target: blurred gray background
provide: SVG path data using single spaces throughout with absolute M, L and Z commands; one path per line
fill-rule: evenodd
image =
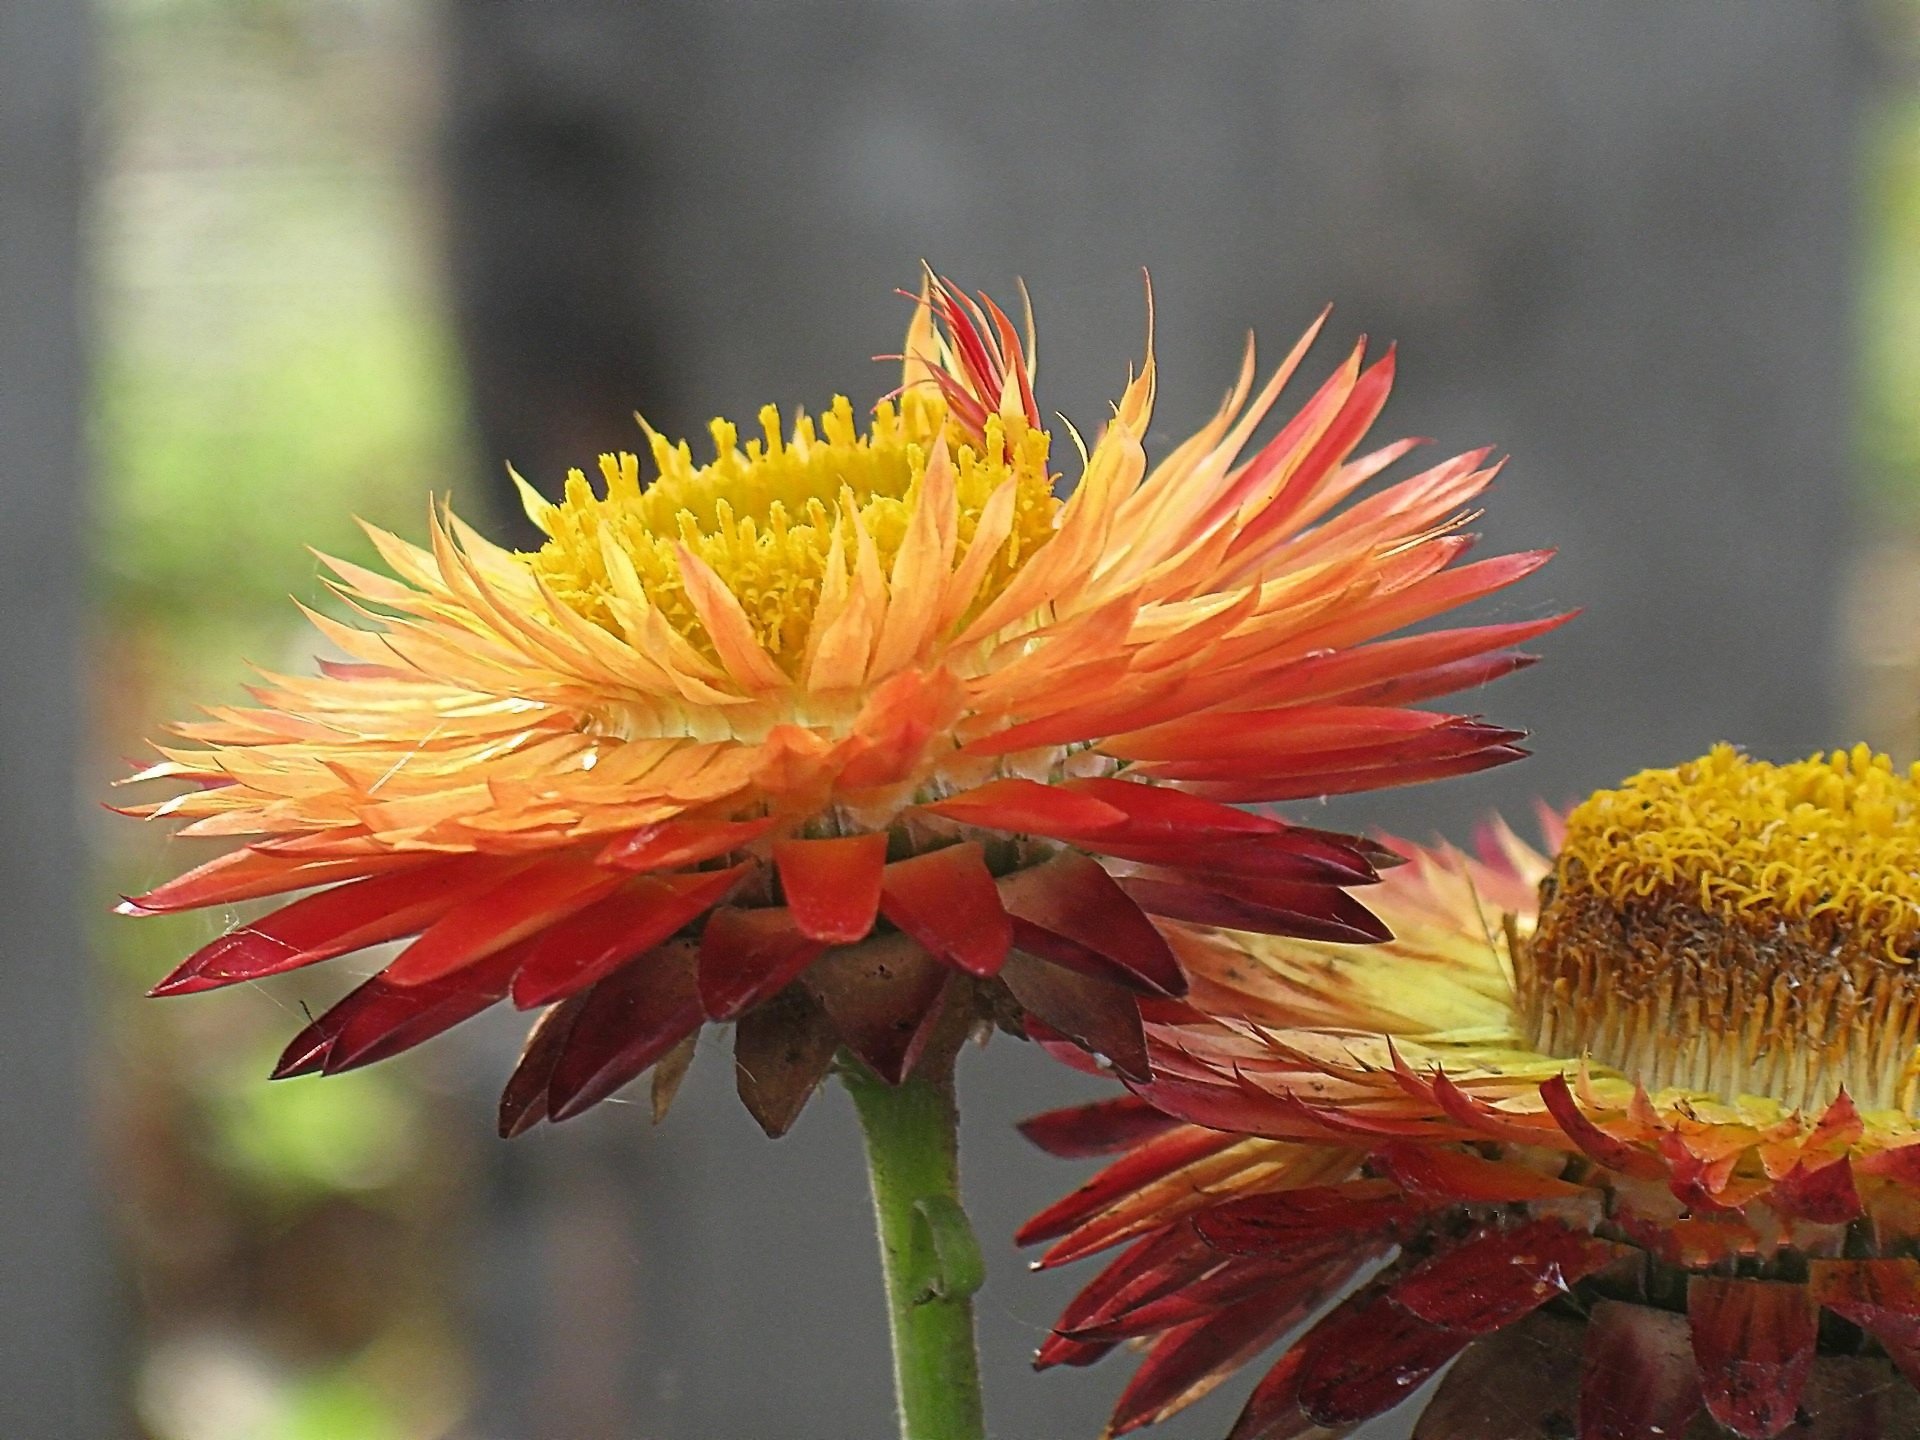
M 767 1144 L 733 1102 L 724 1044 L 710 1042 L 664 1128 L 623 1104 L 505 1146 L 486 1138 L 491 1096 L 518 1039 L 511 1023 L 442 1042 L 390 1082 L 417 1145 L 383 1190 L 362 1180 L 262 1222 L 247 1197 L 287 1194 L 231 1158 L 306 1123 L 296 1109 L 244 1119 L 239 1150 L 219 1120 L 257 1102 L 224 1072 L 158 1106 L 208 1036 L 116 998 L 156 970 L 148 950 L 87 969 L 77 915 L 172 862 L 96 836 L 91 871 L 73 862 L 100 775 L 174 704 L 180 674 L 242 680 L 234 657 L 177 659 L 260 551 L 287 567 L 262 584 L 311 592 L 311 567 L 257 513 L 363 508 L 414 534 L 429 487 L 508 521 L 500 458 L 551 490 L 569 465 L 632 441 L 631 409 L 669 431 L 892 383 L 867 357 L 895 347 L 920 259 L 1004 299 L 1023 276 L 1040 317 L 1041 404 L 1093 429 L 1142 345 L 1141 266 L 1154 275 L 1163 389 L 1151 446 L 1180 438 L 1216 403 L 1251 325 L 1274 360 L 1327 300 L 1336 302 L 1321 368 L 1358 332 L 1401 343 L 1400 383 L 1381 429 L 1513 454 L 1483 521 L 1487 551 L 1557 544 L 1559 559 L 1484 611 L 1508 619 L 1584 605 L 1535 669 L 1460 704 L 1532 730 L 1535 760 L 1485 776 L 1299 811 L 1309 822 L 1458 834 L 1491 807 L 1562 800 L 1726 738 L 1779 758 L 1850 739 L 1843 595 L 1866 517 L 1883 540 L 1904 512 L 1857 498 L 1861 298 L 1872 118 L 1892 83 L 1888 17 L 1856 3 L 1195 3 L 634 3 L 630 0 L 284 0 L 245 15 L 211 0 L 146 0 L 100 13 L 107 60 L 90 68 L 77 5 L 13 0 L 0 15 L 0 433 L 6 444 L 0 765 L 10 1106 L 0 1130 L 0 1434 L 198 1440 L 459 1435 L 492 1440 L 838 1440 L 890 1433 L 883 1321 L 856 1138 L 843 1097 L 827 1094 L 786 1141 Z M 1004 1040 L 962 1063 L 968 1198 L 993 1265 L 980 1305 L 993 1433 L 1002 1440 L 1094 1436 L 1129 1362 L 1033 1377 L 1025 1359 L 1088 1267 L 1032 1278 L 1005 1237 L 1080 1172 L 1025 1150 L 1011 1121 L 1097 1088 Z M 381 426 L 395 394 L 445 412 L 428 461 L 412 430 L 285 493 L 265 487 L 315 449 L 240 428 L 289 398 L 260 390 L 262 356 L 301 356 L 299 403 L 329 416 L 326 441 Z M 389 372 L 300 345 L 388 281 L 335 239 L 349 220 L 396 241 L 407 277 L 361 338 L 397 316 L 434 334 Z M 354 1294 L 408 1285 L 403 1318 L 299 1325 L 261 1307 L 329 1274 L 328 1245 L 364 1257 L 360 1211 L 408 1264 L 351 1271 Z M 77 644 L 80 416 L 95 419 L 95 639 Z M 284 1033 L 299 988 L 214 1001 L 237 1031 Z M 220 424 L 180 441 L 171 372 L 200 365 Z M 260 1395 L 338 1372 L 375 1408 L 296 1408 Z M 1182 1440 L 1225 1433 L 1246 1379 L 1156 1433 Z M 286 316 L 303 336 L 230 353 L 234 328 Z M 174 577 L 201 514 L 222 537 L 198 579 Z M 179 1207 L 198 1215 L 212 1261 L 177 1254 Z M 89 1094 L 105 1095 L 91 1169 L 78 1140 Z M 86 311 L 99 320 L 91 393 L 75 340 Z M 83 683 L 96 697 L 90 733 L 74 720 Z M 208 1221 L 206 1190 L 238 1196 Z M 1915 707 L 1894 688 L 1894 732 Z

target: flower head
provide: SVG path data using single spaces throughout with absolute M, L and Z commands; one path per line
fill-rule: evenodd
M 1040 1363 L 1086 1363 L 1123 1338 L 1153 1343 L 1115 1418 L 1118 1431 L 1159 1420 L 1217 1383 L 1374 1266 L 1383 1267 L 1295 1342 L 1253 1393 L 1233 1440 L 1347 1433 L 1468 1349 L 1541 1309 L 1584 1318 L 1588 1382 L 1570 1402 L 1584 1438 L 1680 1435 L 1702 1407 L 1730 1433 L 1754 1440 L 1783 1433 L 1823 1352 L 1882 1353 L 1912 1381 L 1920 1370 L 1920 1123 L 1915 1087 L 1920 1031 L 1911 999 L 1920 944 L 1920 779 L 1862 748 L 1776 767 L 1721 747 L 1692 764 L 1644 773 L 1547 823 L 1559 850 L 1552 862 L 1495 824 L 1473 857 L 1445 847 L 1421 851 L 1374 894 L 1393 941 L 1364 948 L 1175 926 L 1168 931 L 1193 984 L 1185 1003 L 1160 1002 L 1147 1026 L 1154 1079 L 1133 1096 L 1030 1121 L 1033 1137 L 1063 1153 L 1127 1152 L 1102 1175 L 1027 1225 L 1025 1240 L 1054 1239 L 1046 1264 L 1133 1242 L 1064 1314 Z M 1562 1362 L 1567 1386 L 1578 1386 L 1578 1358 Z
M 1251 354 L 1218 414 L 1154 466 L 1142 450 L 1156 383 L 1151 353 L 1059 499 L 1059 444 L 1034 400 L 1031 346 L 993 303 L 930 280 L 907 338 L 901 388 L 862 426 L 843 398 L 816 420 L 763 411 L 755 439 L 715 421 L 710 460 L 650 432 L 651 479 L 634 455 L 601 457 L 599 488 L 575 471 L 556 504 L 521 486 L 544 545 L 516 554 L 437 509 L 423 549 L 374 531 L 388 573 L 328 560 L 356 623 L 311 617 L 344 657 L 312 677 L 269 677 L 255 708 L 216 708 L 140 776 L 190 787 L 141 811 L 238 848 L 126 904 L 137 915 L 312 892 L 210 943 L 159 984 L 164 995 L 206 990 L 405 940 L 381 971 L 297 1036 L 278 1073 L 342 1070 L 400 1052 L 501 1000 L 544 1012 L 502 1102 L 505 1131 L 576 1114 L 657 1064 L 656 1095 L 669 1094 L 705 1021 L 736 1020 L 741 1093 L 769 1132 L 788 1126 L 842 1044 L 891 1079 L 986 1021 L 1084 1046 L 1136 1078 L 1146 1074 L 1136 995 L 1180 993 L 1185 977 L 1143 911 L 1330 938 L 1378 938 L 1378 923 L 1340 887 L 1374 881 L 1379 847 L 1246 813 L 1235 806 L 1465 773 L 1515 757 L 1516 732 L 1409 706 L 1515 669 L 1518 645 L 1561 617 L 1382 638 L 1520 579 L 1546 557 L 1527 553 L 1464 564 L 1463 510 L 1492 477 L 1484 452 L 1461 456 L 1340 509 L 1412 442 L 1355 454 L 1387 396 L 1393 363 L 1352 353 L 1272 439 L 1241 457 L 1313 335 L 1256 394 Z

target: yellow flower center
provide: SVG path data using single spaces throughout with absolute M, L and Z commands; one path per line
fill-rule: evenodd
M 989 498 L 1008 479 L 1015 483 L 1015 519 L 976 596 L 975 611 L 999 594 L 1024 562 L 1051 537 L 1058 505 L 1047 466 L 1049 435 L 1016 417 L 989 416 L 982 436 L 970 437 L 950 422 L 940 399 L 909 390 L 898 408 L 883 401 L 863 434 L 847 399 L 838 396 L 818 424 L 802 415 L 783 440 L 779 411 L 770 405 L 759 413 L 763 436 L 742 446 L 731 422 L 713 421 L 714 460 L 697 466 L 687 445 L 651 436 L 657 478 L 643 488 L 633 454 L 600 457 L 605 494 L 596 496 L 581 470 L 571 471 L 561 503 L 537 507 L 535 518 L 550 538 L 530 559 L 535 570 L 572 610 L 618 634 L 621 628 L 619 588 L 608 568 L 630 565 L 648 601 L 678 631 L 711 659 L 715 649 L 686 593 L 677 547 L 682 545 L 709 565 L 740 603 L 761 646 L 790 674 L 797 674 L 837 535 L 846 567 L 858 565 L 863 531 L 885 576 L 906 533 L 935 444 L 944 430 L 953 449 L 959 555 L 964 556 Z
M 1730 1097 L 1758 1094 L 1804 1110 L 1828 1104 L 1843 1086 L 1862 1107 L 1914 1111 L 1920 1004 L 1920 767 L 1903 773 L 1863 746 L 1785 766 L 1753 761 L 1722 745 L 1702 759 L 1673 769 L 1642 772 L 1616 790 L 1599 792 L 1573 811 L 1554 871 L 1543 884 L 1539 926 L 1515 961 L 1521 1007 L 1534 1045 L 1550 1055 L 1587 1054 L 1656 1090 L 1676 1086 Z

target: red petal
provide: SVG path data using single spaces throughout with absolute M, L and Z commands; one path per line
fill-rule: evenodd
M 1299 1384 L 1305 1353 L 1298 1345 L 1287 1351 L 1256 1386 L 1230 1432 L 1228 1440 L 1333 1440 L 1346 1431 L 1331 1432 L 1318 1425 L 1301 1407 L 1299 1401 Z
M 1216 494 L 1197 520 L 1211 530 L 1235 512 L 1257 501 L 1284 464 L 1295 462 L 1278 489 L 1257 511 L 1267 532 L 1287 526 L 1320 490 L 1325 474 L 1306 471 L 1297 463 L 1310 434 L 1323 433 L 1352 398 L 1366 347 L 1363 336 L 1340 367 L 1333 371 L 1309 400 L 1250 459 L 1233 473 L 1230 485 Z M 1280 374 L 1287 378 L 1325 321 L 1325 309 L 1281 368 Z M 1418 442 L 1401 442 L 1394 448 L 1403 451 Z
M 985 978 L 997 974 L 1012 943 L 1012 927 L 978 842 L 962 842 L 886 866 L 881 883 L 879 907 L 887 919 L 929 951 L 966 972 Z
M 598 864 L 629 871 L 677 870 L 740 850 L 765 833 L 775 822 L 771 817 L 744 821 L 670 821 L 646 826 L 605 846 L 597 858 Z
M 641 1074 L 701 1024 L 704 1018 L 696 988 L 693 946 L 674 941 L 640 957 L 567 1004 L 580 1006 L 553 1062 L 546 1100 L 547 1117 L 556 1122 L 581 1114 Z
M 354 880 L 299 899 L 261 919 L 233 930 L 197 951 L 150 991 L 155 996 L 193 993 L 284 972 L 421 931 L 459 905 L 505 881 L 521 863 L 476 857 L 455 857 L 430 865 L 413 864 L 397 872 Z
M 1523 658 L 1509 651 L 1496 657 L 1486 653 L 1527 642 L 1569 621 L 1577 611 L 1536 620 L 1438 630 L 1355 646 L 1289 664 L 1234 701 L 1250 707 L 1305 701 L 1354 703 L 1357 694 L 1382 703 L 1401 703 L 1402 696 L 1383 701 L 1371 687 L 1393 685 L 1409 677 L 1439 671 L 1455 671 L 1466 676 L 1492 661 L 1513 661 Z M 1464 687 L 1449 684 L 1434 694 L 1447 693 Z
M 1111 1211 L 1117 1200 L 1237 1142 L 1237 1136 L 1185 1125 L 1140 1145 L 1128 1155 L 1101 1170 L 1068 1195 L 1031 1218 L 1015 1234 L 1016 1243 L 1024 1246 L 1064 1235 L 1092 1217 Z M 1080 1258 L 1111 1243 L 1110 1239 L 1045 1255 L 1040 1263 L 1044 1268 Z
M 1354 1108 L 1309 1103 L 1296 1093 L 1282 1089 L 1256 1090 L 1248 1085 L 1211 1080 L 1195 1080 L 1180 1076 L 1164 1076 L 1134 1088 L 1159 1108 L 1197 1124 L 1270 1138 L 1373 1145 L 1432 1128 L 1418 1117 L 1385 1115 L 1368 1117 Z
M 1252 712 L 1216 717 L 1221 733 L 1201 745 L 1198 737 L 1167 742 L 1165 757 L 1125 756 L 1146 761 L 1144 773 L 1167 780 L 1233 780 L 1238 773 L 1308 775 L 1369 768 L 1410 766 L 1471 755 L 1524 738 L 1524 732 L 1425 711 L 1373 711 L 1366 707 L 1351 707 L 1352 718 L 1299 733 L 1297 712 Z M 1412 731 L 1379 717 L 1417 717 L 1423 723 Z M 1349 742 L 1340 732 L 1349 728 L 1357 731 Z M 1109 743 L 1101 748 L 1122 754 Z
M 1233 1255 L 1262 1254 L 1314 1246 L 1329 1239 L 1346 1238 L 1359 1243 L 1399 1233 L 1428 1212 L 1428 1208 L 1406 1198 L 1389 1182 L 1365 1180 L 1345 1184 L 1303 1187 L 1228 1201 L 1197 1213 L 1193 1223 L 1201 1235 L 1219 1251 Z
M 1498 556 L 1449 569 L 1432 569 L 1424 578 L 1406 586 L 1382 604 L 1359 606 L 1331 612 L 1337 617 L 1305 635 L 1296 636 L 1293 643 L 1333 649 L 1396 630 L 1463 605 L 1518 582 L 1546 564 L 1555 553 L 1551 550 L 1536 550 Z M 1389 490 L 1374 498 L 1388 504 L 1394 503 L 1394 491 Z M 1454 536 L 1461 544 L 1456 553 L 1463 553 L 1471 541 Z M 1462 456 L 1449 465 L 1477 458 Z
M 1112 737 L 1101 743 L 1101 751 L 1131 760 L 1179 765 L 1259 764 L 1276 756 L 1291 760 L 1326 755 L 1349 756 L 1426 738 L 1447 727 L 1452 717 L 1433 712 L 1369 707 L 1288 705 L 1279 708 L 1206 711 Z
M 408 986 L 394 985 L 384 972 L 363 983 L 304 1029 L 286 1048 L 273 1073 L 274 1079 L 317 1072 L 333 1074 L 389 1058 L 434 1037 L 503 999 L 519 955 L 505 950 L 483 962 L 429 982 Z
M 1335 1295 L 1363 1262 L 1355 1250 L 1325 1243 L 1313 1251 L 1220 1263 L 1216 1256 L 1212 1271 L 1172 1288 L 1169 1293 L 1123 1304 L 1117 1303 L 1072 1332 L 1074 1338 L 1100 1342 L 1145 1337 L 1200 1319 L 1258 1293 L 1272 1312 L 1291 1311 L 1294 1324 Z
M 1826 1110 L 1805 1143 L 1805 1150 L 1817 1153 L 1824 1152 L 1837 1153 L 1856 1143 L 1864 1133 L 1864 1123 L 1844 1087 Z
M 1127 1095 L 1103 1101 L 1045 1112 L 1018 1123 L 1018 1129 L 1025 1138 L 1049 1154 L 1065 1158 L 1077 1158 L 1133 1149 L 1144 1141 L 1181 1126 L 1183 1122 L 1163 1114 L 1135 1096 Z
M 1086 1050 L 1105 1057 L 1124 1078 L 1143 1081 L 1151 1074 L 1137 1005 L 1132 995 L 1121 987 L 1016 952 L 1010 955 L 1000 977 L 1021 1007 Z
M 1688 1317 L 1704 1402 L 1713 1417 L 1747 1440 L 1768 1440 L 1791 1424 L 1813 1359 L 1819 1308 L 1803 1284 L 1694 1275 L 1688 1285 Z
M 1814 1261 L 1810 1267 L 1809 1290 L 1816 1302 L 1872 1335 L 1911 1384 L 1920 1387 L 1920 1261 L 1903 1258 L 1859 1261 Z
M 1128 819 L 1125 832 L 1131 844 L 1158 839 L 1248 839 L 1255 836 L 1284 834 L 1290 829 L 1279 821 L 1187 794 L 1176 789 L 1114 778 L 1086 778 L 1065 782 L 1065 789 L 1089 795 L 1122 811 Z
M 1541 1131 L 1504 1116 L 1489 1104 L 1470 1095 L 1440 1069 L 1435 1068 L 1427 1079 L 1433 1099 L 1445 1115 L 1464 1127 L 1483 1135 L 1515 1144 L 1536 1145 L 1543 1137 Z
M 450 973 L 530 935 L 600 899 L 627 881 L 625 876 L 596 868 L 570 855 L 533 864 L 437 920 L 383 972 L 396 985 L 422 984 Z
M 1488 749 L 1435 760 L 1398 761 L 1302 775 L 1291 774 L 1189 783 L 1188 788 L 1198 794 L 1233 803 L 1270 803 L 1397 787 L 1475 773 L 1527 757 L 1528 751 L 1511 745 L 1497 745 Z
M 1061 1365 L 1081 1367 L 1093 1364 L 1116 1348 L 1112 1342 L 1084 1342 L 1059 1334 L 1050 1334 L 1036 1350 L 1032 1363 L 1034 1370 L 1043 1370 Z
M 1267 830 L 1235 832 L 1211 818 L 1215 815 L 1245 816 L 1249 813 L 1164 786 L 1106 780 L 1122 791 L 1177 798 L 1179 808 L 1157 803 L 1115 836 L 1101 836 L 1080 843 L 1101 853 L 1197 871 L 1249 875 L 1274 879 L 1316 880 L 1338 884 L 1365 884 L 1377 879 L 1378 846 L 1363 838 L 1273 822 Z M 1110 802 L 1125 808 L 1123 799 Z
M 1183 1291 L 1207 1273 L 1220 1268 L 1223 1260 L 1183 1221 L 1159 1229 L 1126 1249 L 1074 1298 L 1054 1326 L 1057 1333 L 1075 1338 L 1102 1341 L 1104 1337 L 1086 1333 L 1099 1327 L 1105 1319 Z
M 1245 879 L 1225 881 L 1240 893 L 1228 893 L 1211 885 L 1172 882 L 1149 876 L 1125 876 L 1117 883 L 1146 912 L 1189 923 L 1340 943 L 1377 943 L 1393 939 L 1392 933 L 1376 916 L 1342 890 L 1326 886 Z
M 514 1003 L 524 1009 L 551 1004 L 583 990 L 631 959 L 665 941 L 725 897 L 748 867 L 742 865 L 719 871 L 643 877 L 632 880 L 618 893 L 545 930 L 531 941 L 513 987 Z
M 802 932 L 789 910 L 779 907 L 753 909 L 721 908 L 710 916 L 701 934 L 698 973 L 700 997 L 710 1019 L 729 1020 L 784 988 L 825 950 L 825 943 Z
M 1732 1199 L 1726 1192 L 1739 1156 L 1727 1155 L 1714 1160 L 1704 1159 L 1690 1148 L 1683 1136 L 1673 1131 L 1667 1131 L 1658 1137 L 1658 1148 L 1668 1170 L 1668 1187 L 1671 1193 L 1699 1218 L 1708 1213 L 1731 1211 L 1744 1201 Z M 1749 1195 L 1764 1189 L 1764 1181 L 1757 1181 L 1750 1187 Z
M 247 847 L 224 854 L 116 907 L 120 913 L 134 915 L 169 913 L 312 888 L 319 885 L 446 862 L 444 855 L 428 852 L 387 852 L 346 858 L 299 861 Z
M 1023 1026 L 1027 1040 L 1037 1046 L 1057 1062 L 1078 1073 L 1104 1080 L 1112 1079 L 1110 1069 L 1097 1057 L 1083 1050 L 1071 1040 L 1055 1031 L 1030 1014 L 1023 1019 Z
M 1142 843 L 1101 840 L 1082 843 L 1099 854 L 1205 878 L 1247 876 L 1258 880 L 1308 882 L 1324 885 L 1365 885 L 1379 878 L 1366 856 L 1356 847 L 1335 846 L 1291 830 L 1279 834 L 1237 837 L 1222 840 L 1178 838 Z M 1217 887 L 1232 890 L 1229 883 Z
M 941 1011 L 950 971 L 903 934 L 873 939 L 859 946 L 831 949 L 809 968 L 802 982 L 821 1004 L 844 1043 L 882 1078 L 896 1085 L 913 1067 Z
M 1612 1262 L 1620 1251 L 1614 1246 L 1549 1219 L 1509 1229 L 1489 1228 L 1429 1259 L 1393 1285 L 1390 1298 L 1410 1313 L 1430 1323 L 1475 1334 L 1488 1334 L 1516 1321 Z
M 1847 1224 L 1863 1215 L 1863 1210 L 1848 1159 L 1844 1157 L 1810 1171 L 1803 1159 L 1786 1175 L 1775 1181 L 1767 1197 L 1772 1206 L 1786 1214 L 1818 1224 Z
M 1015 921 L 1018 944 L 1065 964 L 1075 964 L 1087 950 L 1111 962 L 1123 984 L 1130 981 L 1156 995 L 1184 995 L 1187 983 L 1164 937 L 1128 895 L 1097 861 L 1075 851 L 1066 851 L 1043 863 L 1002 879 L 999 886 L 1002 903 Z M 1069 942 L 1067 948 L 1048 945 L 1048 935 Z M 1016 922 L 1044 932 L 1037 937 Z
M 1915 1142 L 1855 1158 L 1852 1162 L 1857 1172 L 1890 1180 L 1902 1188 L 1920 1188 L 1920 1142 Z
M 1432 1326 L 1386 1300 L 1380 1292 L 1370 1289 L 1357 1293 L 1319 1322 L 1297 1345 L 1306 1352 L 1298 1374 L 1298 1404 L 1317 1423 L 1330 1426 L 1355 1424 L 1393 1408 L 1470 1343 L 1473 1335 Z
M 1417 670 L 1327 697 L 1343 704 L 1368 704 L 1402 706 L 1477 689 L 1535 664 L 1539 657 L 1531 654 L 1506 651 Z M 1553 617 L 1555 624 L 1573 618 L 1578 612 Z
M 1165 1419 L 1207 1394 L 1235 1369 L 1297 1323 L 1300 1317 L 1293 1309 L 1278 1306 L 1267 1296 L 1254 1296 L 1213 1315 L 1170 1330 L 1153 1345 L 1114 1408 L 1110 1432 L 1118 1436 Z
M 1555 1076 L 1540 1086 L 1540 1093 L 1548 1111 L 1563 1131 L 1583 1152 L 1603 1166 L 1638 1179 L 1659 1179 L 1665 1176 L 1666 1168 L 1655 1154 L 1605 1133 L 1580 1109 L 1564 1076 Z
M 1411 1194 L 1440 1203 L 1504 1204 L 1575 1197 L 1585 1193 L 1581 1187 L 1543 1174 L 1520 1164 L 1489 1160 L 1455 1147 L 1409 1143 L 1389 1146 L 1373 1155 L 1374 1163 Z
M 1292 471 L 1273 498 L 1237 531 L 1227 554 L 1233 558 L 1281 536 L 1319 488 L 1326 473 L 1346 458 L 1384 408 L 1394 378 L 1396 350 L 1390 346 L 1384 355 L 1358 375 L 1349 389 L 1339 384 L 1348 373 L 1347 367 L 1337 370 L 1296 416 L 1248 462 L 1236 482 L 1236 492 L 1246 500 L 1254 499 L 1253 485 L 1266 478 L 1311 436 L 1329 407 L 1339 406 L 1309 450 L 1293 462 Z
M 921 808 L 927 811 L 964 824 L 1011 833 L 1032 834 L 1068 839 L 1111 832 L 1126 824 L 1127 812 L 1083 792 L 1018 778 L 999 779 Z
M 1579 1413 L 1579 1440 L 1647 1440 L 1684 1435 L 1701 1406 L 1699 1379 L 1683 1316 L 1639 1305 L 1601 1299 L 1593 1309 L 1583 1350 Z
M 574 1025 L 586 1002 L 586 996 L 577 996 L 544 1012 L 533 1025 L 518 1061 L 500 1098 L 497 1129 L 502 1138 L 513 1138 L 547 1117 L 547 1095 L 553 1071 Z
M 831 839 L 776 841 L 774 855 L 786 903 L 801 934 L 828 944 L 850 944 L 865 938 L 872 929 L 879 905 L 888 840 L 884 831 Z

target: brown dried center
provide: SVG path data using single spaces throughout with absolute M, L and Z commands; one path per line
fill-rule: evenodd
M 1535 933 L 1514 957 L 1521 1013 L 1531 1044 L 1546 1055 L 1586 1055 L 1655 1091 L 1673 1087 L 1724 1097 L 1765 1096 L 1789 1108 L 1818 1112 L 1844 1088 L 1861 1108 L 1915 1111 L 1915 1055 L 1920 1036 L 1920 967 L 1891 960 L 1875 936 L 1864 944 L 1827 918 L 1789 919 L 1763 908 L 1734 917 L 1701 909 L 1696 897 L 1662 886 L 1645 895 L 1616 895 L 1595 886 L 1581 861 L 1564 856 L 1542 888 L 1543 906 Z

